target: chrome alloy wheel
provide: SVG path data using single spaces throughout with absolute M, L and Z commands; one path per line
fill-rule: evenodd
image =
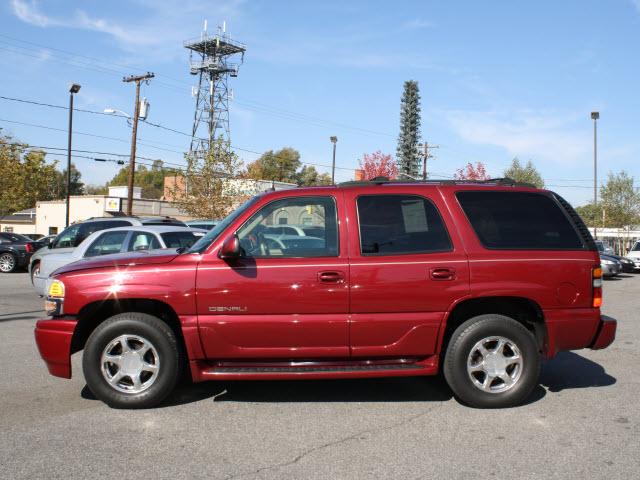
M 135 394 L 145 391 L 154 383 L 157 378 L 160 366 L 160 360 L 156 349 L 151 342 L 144 338 L 136 335 L 121 335 L 110 342 L 103 351 L 101 358 L 101 371 L 104 378 L 112 388 L 120 392 Z
M 10 272 L 14 269 L 15 265 L 15 257 L 9 253 L 4 254 L 0 255 L 0 271 L 4 273 Z
M 489 393 L 500 393 L 509 390 L 517 383 L 521 376 L 523 367 L 523 360 L 518 346 L 512 340 L 499 336 L 485 337 L 475 344 L 471 350 L 467 362 L 467 372 L 475 387 Z

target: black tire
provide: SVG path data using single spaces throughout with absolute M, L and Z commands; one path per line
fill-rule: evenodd
M 94 395 L 112 408 L 150 408 L 162 402 L 173 390 L 180 376 L 182 361 L 181 349 L 171 328 L 164 322 L 158 318 L 148 314 L 136 312 L 129 312 L 116 315 L 104 321 L 92 332 L 85 345 L 83 357 L 83 372 L 88 386 Z M 106 348 L 123 335 L 142 338 L 149 341 L 153 345 L 159 366 L 154 381 L 143 392 L 122 392 L 108 382 L 103 371 L 101 357 Z M 125 377 L 118 386 L 122 388 L 125 381 L 134 377 Z M 120 368 L 114 366 L 115 371 Z
M 10 273 L 14 272 L 17 268 L 18 262 L 16 256 L 9 252 L 4 252 L 0 254 L 0 273 Z
M 443 369 L 446 380 L 458 399 L 469 406 L 477 408 L 498 408 L 513 407 L 519 405 L 527 399 L 538 382 L 541 360 L 535 337 L 524 325 L 509 317 L 495 314 L 479 315 L 468 320 L 454 331 L 447 348 Z M 472 374 L 468 372 L 467 363 L 474 347 L 480 342 L 491 337 L 502 337 L 511 341 L 517 348 L 522 359 L 521 369 L 518 377 L 510 388 L 498 377 L 494 383 L 488 382 L 496 388 L 508 388 L 503 391 L 484 391 L 473 382 Z M 481 371 L 478 378 L 483 379 Z
M 37 261 L 31 266 L 30 277 L 32 285 L 34 285 L 34 276 L 36 276 L 36 273 L 39 273 L 39 269 L 40 263 L 41 262 Z

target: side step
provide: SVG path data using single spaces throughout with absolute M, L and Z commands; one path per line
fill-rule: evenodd
M 348 372 L 367 371 L 394 370 L 421 369 L 421 366 L 414 364 L 375 364 L 373 365 L 316 366 L 312 367 L 294 367 L 290 366 L 274 367 L 261 367 L 257 366 L 249 367 L 216 367 L 210 370 L 211 373 L 234 373 L 238 374 L 251 373 L 290 373 L 327 372 Z
M 425 358 L 413 359 L 348 361 L 287 361 L 277 362 L 269 361 L 263 362 L 225 361 L 191 361 L 191 367 L 192 377 L 195 382 L 210 380 L 282 380 L 305 379 L 369 378 L 378 377 L 433 375 L 438 374 L 438 355 Z

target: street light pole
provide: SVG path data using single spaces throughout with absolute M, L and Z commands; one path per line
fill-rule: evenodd
M 333 145 L 333 151 L 332 172 L 332 185 L 335 185 L 335 168 L 336 152 L 337 136 L 331 136 L 330 139 Z
M 70 195 L 71 173 L 71 161 L 72 139 L 73 106 L 74 96 L 80 89 L 81 85 L 73 83 L 69 88 L 70 95 L 69 104 L 68 134 L 67 164 L 66 195 L 66 212 L 65 227 L 68 227 L 70 220 Z
M 595 215 L 597 214 L 597 121 L 600 117 L 599 112 L 595 111 L 591 113 L 591 118 L 593 121 L 593 158 L 594 180 L 593 190 L 594 198 L 594 238 L 597 238 L 597 223 L 595 219 Z

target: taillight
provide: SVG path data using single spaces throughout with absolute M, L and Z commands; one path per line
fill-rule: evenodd
M 600 266 L 593 269 L 592 278 L 593 291 L 592 304 L 593 308 L 599 308 L 602 304 L 602 270 Z
M 33 253 L 34 249 L 34 247 L 32 243 L 26 243 L 25 245 L 25 249 L 27 253 Z

